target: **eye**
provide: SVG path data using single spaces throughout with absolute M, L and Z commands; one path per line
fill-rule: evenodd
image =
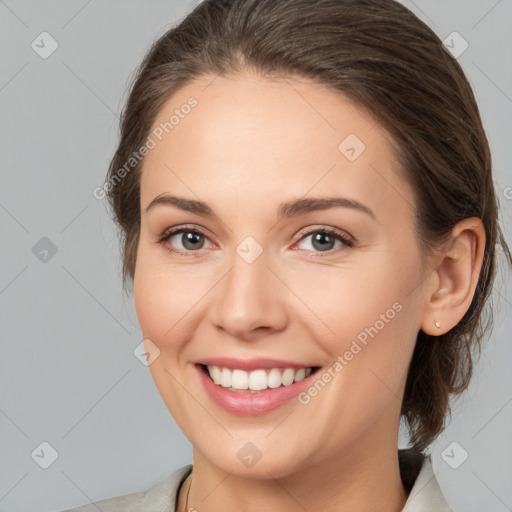
M 341 251 L 345 247 L 354 247 L 354 240 L 346 234 L 338 230 L 331 228 L 317 228 L 313 229 L 309 228 L 300 232 L 301 239 L 298 241 L 301 243 L 309 240 L 309 242 L 303 245 L 309 246 L 304 249 L 307 250 L 319 253 L 326 253 L 331 254 L 339 251 L 341 245 Z M 336 242 L 338 242 L 338 247 L 336 248 Z M 318 254 L 318 256 L 323 256 L 323 254 Z
M 196 256 L 195 252 L 204 248 L 205 240 L 208 240 L 205 234 L 200 230 L 196 228 L 191 228 L 184 226 L 166 231 L 158 241 L 158 243 L 165 246 L 170 253 L 175 253 L 186 256 Z M 179 247 L 180 243 L 183 249 Z
M 355 243 L 353 239 L 344 232 L 332 228 L 320 227 L 303 229 L 299 234 L 300 238 L 297 246 L 310 239 L 309 243 L 303 244 L 310 247 L 300 248 L 303 250 L 314 252 L 318 256 L 331 255 L 347 247 L 352 248 Z M 205 234 L 199 229 L 195 227 L 180 226 L 166 231 L 159 239 L 157 243 L 163 245 L 171 253 L 175 253 L 182 256 L 199 256 L 199 251 L 204 250 L 205 241 L 209 241 Z

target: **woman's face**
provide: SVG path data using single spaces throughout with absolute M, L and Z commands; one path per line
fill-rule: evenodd
M 364 451 L 395 450 L 400 410 L 408 366 L 423 317 L 428 279 L 414 230 L 414 198 L 410 188 L 397 173 L 388 137 L 372 118 L 340 95 L 304 79 L 271 80 L 248 74 L 197 81 L 184 87 L 168 101 L 155 122 L 151 137 L 156 144 L 146 157 L 141 178 L 141 227 L 134 281 L 136 310 L 147 349 L 153 355 L 150 370 L 161 396 L 181 429 L 194 445 L 197 456 L 229 473 L 262 477 L 284 476 L 329 460 L 341 463 L 358 460 Z M 219 367 L 216 385 L 198 363 Z M 243 388 L 250 384 L 256 392 L 229 390 L 230 385 Z M 172 228 L 182 230 L 159 243 Z M 318 200 L 337 200 L 329 205 Z

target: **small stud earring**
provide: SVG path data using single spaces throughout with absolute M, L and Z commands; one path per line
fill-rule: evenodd
M 435 325 L 438 329 L 442 327 L 441 326 L 440 322 L 436 320 L 435 323 Z

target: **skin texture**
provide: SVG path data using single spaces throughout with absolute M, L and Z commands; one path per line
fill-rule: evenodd
M 453 242 L 427 256 L 421 252 L 414 228 L 415 199 L 409 185 L 398 175 L 388 135 L 369 115 L 342 96 L 308 80 L 296 78 L 264 78 L 249 72 L 226 77 L 206 77 L 185 86 L 168 100 L 154 124 L 156 128 L 193 96 L 199 103 L 151 150 L 144 162 L 141 180 L 141 228 L 134 282 L 135 305 L 142 332 L 161 352 L 149 368 L 164 402 L 193 447 L 193 476 L 188 505 L 202 512 L 226 510 L 269 511 L 323 510 L 328 511 L 401 511 L 407 498 L 400 480 L 397 447 L 400 408 L 409 363 L 419 329 L 436 336 L 454 327 L 470 306 L 481 265 L 486 234 L 479 219 L 466 219 L 453 230 Z M 247 359 L 258 357 L 280 358 L 328 369 L 362 331 L 376 323 L 396 302 L 401 308 L 315 398 L 304 405 L 294 400 L 271 412 L 255 417 L 241 417 L 218 408 L 200 386 L 193 363 L 201 358 L 219 356 Z M 351 208 L 335 207 L 279 220 L 276 213 L 281 202 L 299 198 L 336 196 L 357 200 L 372 210 L 376 218 Z M 206 202 L 216 214 L 210 218 L 162 204 L 144 211 L 155 197 L 163 193 Z M 161 245 L 158 241 L 167 229 L 186 225 L 205 233 L 203 245 L 183 256 L 167 249 L 187 251 L 180 233 Z M 311 234 L 300 237 L 302 228 L 338 229 L 354 240 L 353 248 L 338 241 L 322 250 Z M 359 157 L 351 162 L 337 147 L 351 133 L 366 145 Z M 250 235 L 264 251 L 250 264 L 236 253 L 237 246 Z M 236 454 L 249 441 L 263 454 L 253 468 L 243 465 Z M 180 494 L 178 510 L 184 510 L 189 478 Z

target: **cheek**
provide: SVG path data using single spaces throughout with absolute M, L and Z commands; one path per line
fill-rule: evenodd
M 171 328 L 173 319 L 168 316 L 168 312 L 174 309 L 171 307 L 167 308 L 167 304 L 169 304 L 172 297 L 168 290 L 163 287 L 160 280 L 156 279 L 154 274 L 144 264 L 144 260 L 138 262 L 134 278 L 134 294 L 135 308 L 139 323 L 144 337 L 149 338 L 156 343 L 163 338 L 167 330 Z
M 160 347 L 164 340 L 172 336 L 172 330 L 177 321 L 182 315 L 182 311 L 185 307 L 185 301 L 183 295 L 179 293 L 182 288 L 179 280 L 171 280 L 168 274 L 162 271 L 161 264 L 155 261 L 150 252 L 139 249 L 134 278 L 133 290 L 136 314 L 144 337 L 149 338 Z
M 176 265 L 172 267 L 163 260 L 162 255 L 153 250 L 147 250 L 143 248 L 139 250 L 135 272 L 133 290 L 136 314 L 144 337 L 152 340 L 160 349 L 164 356 L 178 351 L 182 339 L 186 339 L 188 334 L 196 327 L 197 313 L 202 306 L 201 299 L 205 297 L 212 285 L 206 276 L 199 269 L 189 265 Z
M 186 316 L 193 303 L 186 295 L 180 292 L 183 288 L 180 280 L 170 276 L 170 272 L 163 272 L 161 266 L 150 253 L 139 250 L 135 272 L 133 289 L 136 312 L 144 340 L 149 339 L 160 351 L 158 355 L 149 366 L 152 377 L 159 392 L 166 406 L 183 431 L 187 432 L 187 425 L 193 424 L 193 419 L 187 416 L 188 405 L 187 400 L 188 395 L 184 394 L 180 383 L 179 370 L 183 361 L 179 359 L 184 345 L 183 339 L 187 339 L 183 334 L 185 329 L 191 328 L 186 321 L 190 319 Z
M 325 333 L 324 339 L 332 339 L 334 344 L 333 348 L 337 348 L 335 340 L 349 340 L 354 338 L 366 328 L 370 327 L 376 323 L 380 326 L 382 321 L 393 320 L 397 315 L 397 306 L 393 307 L 396 302 L 402 303 L 404 299 L 404 287 L 393 277 L 393 269 L 386 269 L 382 261 L 374 265 L 361 265 L 345 268 L 317 267 L 313 273 L 297 272 L 289 278 L 296 296 L 306 304 L 309 310 L 305 316 L 320 327 L 316 334 Z
M 336 269 L 328 266 L 316 268 L 314 275 L 298 271 L 291 279 L 294 284 L 294 291 L 307 305 L 309 310 L 301 321 L 312 331 L 315 338 L 334 361 L 341 356 L 348 371 L 343 379 L 346 386 L 356 381 L 362 384 L 360 390 L 365 397 L 379 385 L 379 377 L 392 389 L 399 390 L 410 359 L 419 327 L 418 320 L 418 307 L 415 294 L 411 292 L 414 282 L 419 279 L 420 269 L 414 255 L 388 251 L 376 259 L 373 253 L 371 262 L 359 260 L 356 264 Z

